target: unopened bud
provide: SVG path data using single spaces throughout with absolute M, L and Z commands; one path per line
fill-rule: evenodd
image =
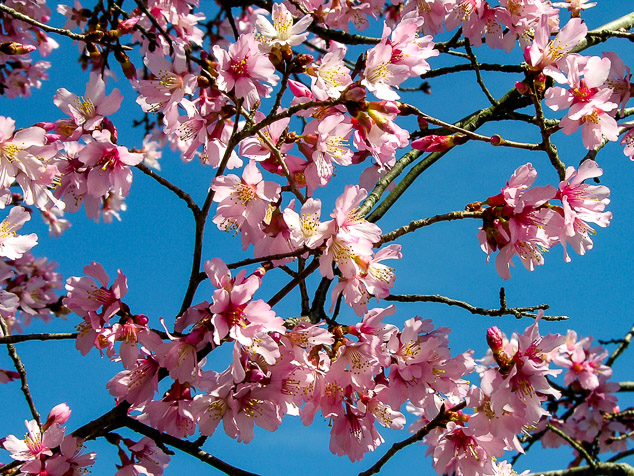
M 147 326 L 147 325 L 149 321 L 148 317 L 142 314 L 137 315 L 133 316 L 134 318 L 135 323 L 142 326 Z
M 93 43 L 89 42 L 87 43 L 86 44 L 86 50 L 88 51 L 89 55 L 92 59 L 99 59 L 100 57 L 100 52 L 96 45 Z
M 523 95 L 528 95 L 530 91 L 529 87 L 525 82 L 521 81 L 516 81 L 515 86 L 519 93 Z
M 504 338 L 502 333 L 497 326 L 492 326 L 494 327 L 488 329 L 486 337 L 487 343 L 493 352 L 500 352 L 503 348 L 504 342 Z
M 66 403 L 62 403 L 57 405 L 50 411 L 46 421 L 42 429 L 46 429 L 55 423 L 62 425 L 68 421 L 72 412 Z
M 424 130 L 428 129 L 429 125 L 428 121 L 423 117 L 422 116 L 418 116 L 417 119 L 420 130 Z
M 115 50 L 114 55 L 117 61 L 120 63 L 125 76 L 129 79 L 132 80 L 136 79 L 137 75 L 136 74 L 136 69 L 125 52 L 121 50 Z
M 5 43 L 0 43 L 0 52 L 9 55 L 18 55 L 27 54 L 37 49 L 34 45 L 24 45 L 20 43 L 14 42 L 7 42 Z
M 500 135 L 496 134 L 492 136 L 490 140 L 491 144 L 495 146 L 500 146 L 504 144 L 504 140 L 503 139 Z

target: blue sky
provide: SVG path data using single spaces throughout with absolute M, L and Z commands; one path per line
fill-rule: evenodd
M 440 294 L 484 307 L 497 308 L 499 288 L 505 286 L 509 307 L 549 303 L 549 313 L 569 315 L 570 322 L 542 323 L 542 332 L 565 333 L 568 327 L 601 340 L 622 337 L 632 326 L 632 259 L 634 251 L 631 192 L 634 188 L 634 164 L 623 155 L 622 146 L 610 143 L 597 157 L 604 174 L 600 182 L 611 189 L 613 221 L 608 229 L 597 229 L 593 249 L 584 256 L 572 255 L 572 263 L 564 263 L 561 246 L 546 254 L 546 264 L 530 274 L 518 262 L 508 282 L 498 276 L 493 262 L 487 264 L 476 238 L 479 222 L 472 220 L 437 224 L 401 238 L 404 259 L 394 265 L 398 277 L 392 293 Z M 86 219 L 83 210 L 68 217 L 74 225 L 59 239 L 49 239 L 37 216 L 23 228 L 24 233 L 37 232 L 41 241 L 32 253 L 56 261 L 64 278 L 83 275 L 83 267 L 93 260 L 102 263 L 112 277 L 119 268 L 128 276 L 129 292 L 125 300 L 134 312 L 149 315 L 152 327 L 160 328 L 159 317 L 171 324 L 180 306 L 190 272 L 194 225 L 190 210 L 169 192 L 137 170 L 122 221 L 100 225 Z M 470 143 L 451 152 L 428 170 L 378 223 L 385 232 L 416 219 L 465 208 L 467 204 L 496 194 L 517 167 L 531 161 L 539 173 L 538 183 L 557 185 L 557 175 L 544 154 Z M 390 443 L 407 438 L 407 433 L 380 429 L 387 443 L 357 465 L 329 453 L 329 427 L 320 417 L 307 429 L 295 418 L 287 417 L 277 433 L 256 429 L 256 439 L 246 446 L 230 439 L 219 429 L 203 448 L 212 454 L 243 469 L 270 475 L 354 474 L 366 469 L 386 451 Z M 67 426 L 70 431 L 109 410 L 114 404 L 104 385 L 122 368 L 93 352 L 82 359 L 71 340 L 21 344 L 16 347 L 27 369 L 30 386 L 39 412 L 45 415 L 56 404 L 66 401 L 74 412 Z M 60 40 L 62 47 L 51 55 L 50 79 L 28 99 L 0 99 L 0 114 L 14 117 L 19 128 L 64 117 L 51 101 L 56 89 L 62 86 L 81 95 L 89 76 L 75 64 L 76 46 Z M 494 324 L 509 334 L 531 324 L 511 317 L 487 318 L 438 304 L 400 304 L 392 322 L 398 325 L 415 315 L 433 319 L 435 324 L 452 327 L 451 348 L 456 354 L 472 347 L 479 358 L 486 350 L 485 331 Z M 410 99 L 427 114 L 452 122 L 489 103 L 474 82 L 473 71 L 429 80 L 433 94 Z M 161 162 L 162 174 L 202 203 L 214 171 L 195 162 L 185 164 L 167 149 Z M 141 146 L 142 131 L 129 127 L 132 119 L 141 116 L 133 92 L 115 66 L 119 82 L 108 82 L 108 91 L 117 86 L 125 96 L 121 110 L 111 119 L 119 129 L 119 142 L 129 147 Z M 0 386 L 0 398 L 6 402 L 0 433 L 23 435 L 29 414 L 16 382 Z M 227 262 L 250 256 L 242 253 L 239 239 L 218 231 L 210 221 L 205 234 L 203 260 L 220 257 Z M 387 463 L 382 475 L 402 474 L 404 465 L 423 475 L 431 471 L 430 458 L 424 458 L 425 447 L 411 446 Z M 547 470 L 566 466 L 573 452 L 566 448 L 558 451 L 537 451 L 522 458 L 516 469 Z M 629 12 L 625 2 L 603 2 L 583 15 L 591 29 Z M 557 134 L 555 140 L 564 163 L 577 166 L 585 154 L 579 132 L 569 137 Z M 478 132 L 520 141 L 539 142 L 537 131 L 493 122 Z M 326 194 L 320 195 L 328 212 L 347 183 L 355 183 L 362 169 L 340 170 Z M 177 452 L 165 475 L 214 473 L 209 467 Z M 116 451 L 103 440 L 88 445 L 99 454 L 93 474 L 113 474 Z M 519 75 L 484 72 L 484 80 L 497 98 L 513 86 Z M 72 315 L 46 325 L 36 322 L 27 332 L 70 332 L 80 320 Z M 612 40 L 591 50 L 595 55 L 608 50 L 616 50 L 627 64 L 634 65 L 634 54 L 629 42 Z M 508 55 L 480 48 L 475 52 L 488 60 L 514 64 L 523 61 L 517 48 Z M 266 298 L 282 286 L 285 274 L 271 272 L 257 297 Z M 298 296 L 290 295 L 274 309 L 284 318 L 299 315 Z M 633 380 L 630 366 L 631 352 L 616 362 L 614 380 Z M 209 356 L 207 369 L 224 370 L 227 355 Z M 210 299 L 211 286 L 203 282 L 194 302 Z M 344 309 L 340 320 L 349 324 L 358 320 L 351 310 Z M 434 68 L 454 61 L 443 57 L 429 60 Z M 0 368 L 12 368 L 5 353 L 0 356 Z M 61 25 L 61 18 L 54 13 L 53 24 Z M 623 398 L 622 408 L 631 405 L 631 399 Z M 2 453 L 0 461 L 9 462 L 8 454 Z M 547 117 L 559 117 L 547 110 Z M 369 34 L 379 34 L 375 27 Z

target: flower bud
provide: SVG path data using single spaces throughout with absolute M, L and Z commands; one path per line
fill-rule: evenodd
M 46 421 L 42 429 L 46 429 L 55 423 L 62 425 L 68 421 L 72 412 L 65 402 L 57 405 L 50 411 Z
M 24 45 L 20 43 L 14 42 L 6 42 L 4 43 L 0 43 L 0 52 L 9 55 L 18 55 L 27 54 L 37 49 L 34 45 Z
M 523 95 L 527 95 L 530 93 L 530 89 L 528 85 L 524 82 L 522 81 L 518 81 L 514 84 L 519 93 Z
M 487 343 L 494 353 L 502 350 L 504 345 L 503 334 L 497 326 L 488 329 L 486 339 Z
M 496 134 L 491 137 L 490 141 L 493 146 L 500 146 L 504 144 L 504 140 L 503 139 L 500 135 Z

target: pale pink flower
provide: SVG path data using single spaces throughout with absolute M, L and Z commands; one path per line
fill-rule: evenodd
M 586 222 L 592 222 L 602 227 L 609 226 L 613 213 L 604 211 L 609 202 L 610 190 L 605 186 L 588 185 L 583 183 L 587 179 L 601 176 L 603 172 L 593 160 L 586 160 L 580 166 L 577 172 L 570 166 L 566 171 L 565 180 L 560 183 L 556 198 L 560 199 L 563 205 L 564 225 L 561 241 L 564 248 L 565 257 L 566 261 L 570 261 L 566 249 L 566 243 L 570 242 L 576 252 L 582 256 L 588 248 L 592 248 L 592 242 L 587 234 L 595 232 Z
M 299 214 L 289 207 L 283 211 L 284 219 L 290 230 L 290 237 L 294 246 L 297 248 L 304 246 L 313 249 L 321 245 L 331 231 L 331 221 L 325 222 L 320 222 L 321 208 L 321 201 L 317 199 L 309 198 L 302 206 Z
M 79 97 L 64 88 L 58 89 L 53 101 L 61 110 L 73 118 L 76 124 L 82 127 L 84 131 L 91 131 L 101 124 L 104 117 L 114 114 L 119 108 L 123 98 L 118 89 L 114 89 L 110 95 L 105 96 L 105 83 L 100 74 L 95 72 L 91 74 L 84 96 Z
M 0 256 L 14 260 L 22 257 L 23 255 L 37 244 L 37 235 L 34 233 L 27 235 L 17 235 L 16 231 L 22 228 L 23 224 L 27 221 L 31 219 L 31 214 L 22 207 L 17 206 L 12 208 L 8 216 L 0 224 Z
M 341 94 L 352 82 L 350 75 L 350 70 L 345 66 L 344 59 L 347 49 L 344 45 L 331 41 L 329 49 L 316 66 L 311 66 L 306 70 L 311 76 L 311 88 L 313 92 L 318 99 L 325 99 L 329 97 L 338 98 Z
M 562 75 L 559 70 L 559 66 L 567 55 L 580 41 L 584 39 L 587 33 L 587 27 L 580 19 L 576 18 L 571 19 L 559 32 L 553 40 L 549 39 L 551 29 L 548 23 L 548 16 L 542 15 L 539 24 L 535 26 L 533 43 L 525 49 L 524 56 L 531 69 L 537 71 L 541 71 L 559 81 Z
M 273 182 L 264 181 L 255 161 L 250 161 L 243 171 L 242 178 L 232 175 L 223 175 L 214 179 L 211 188 L 214 192 L 214 201 L 219 202 L 216 215 L 213 221 L 222 229 L 239 229 L 246 223 L 253 227 L 258 226 L 265 218 L 270 204 L 279 200 L 280 186 Z
M 273 24 L 262 15 L 257 15 L 256 24 L 257 29 L 264 39 L 267 50 L 284 46 L 299 46 L 308 36 L 308 32 L 304 32 L 312 22 L 312 17 L 306 14 L 294 24 L 292 15 L 284 4 L 275 3 L 272 8 L 271 17 L 272 15 Z
M 398 100 L 401 96 L 393 90 L 391 86 L 397 86 L 408 78 L 410 74 L 410 68 L 404 64 L 396 64 L 392 63 L 392 58 L 394 54 L 393 49 L 385 33 L 390 31 L 389 28 L 385 27 L 383 39 L 380 43 L 368 51 L 366 61 L 365 69 L 361 83 L 364 86 L 378 98 L 386 100 Z
M 567 8 L 571 13 L 571 17 L 579 17 L 582 10 L 588 9 L 597 5 L 597 2 L 588 3 L 589 0 L 567 0 L 563 2 L 556 2 L 552 4 L 554 7 L 563 8 Z
M 120 400 L 125 400 L 134 405 L 140 406 L 152 400 L 156 391 L 158 390 L 158 372 L 160 367 L 157 361 L 149 356 L 142 360 L 138 360 L 135 368 L 131 370 L 124 370 L 113 377 L 106 385 L 111 395 Z
M 66 285 L 67 295 L 64 299 L 64 304 L 74 312 L 83 317 L 87 316 L 89 312 L 94 312 L 103 306 L 102 314 L 100 318 L 107 322 L 122 306 L 120 299 L 126 295 L 128 289 L 126 276 L 118 269 L 118 276 L 112 286 L 107 289 L 109 278 L 102 265 L 93 261 L 91 264 L 84 267 L 84 273 L 91 277 L 72 277 L 67 280 Z
M 28 432 L 25 436 L 24 440 L 20 440 L 13 435 L 7 436 L 3 443 L 3 447 L 10 452 L 13 459 L 21 461 L 26 461 L 37 460 L 42 456 L 52 456 L 53 453 L 51 449 L 60 445 L 64 437 L 64 430 L 59 424 L 54 423 L 42 433 L 35 420 L 25 421 Z
M 596 96 L 588 102 L 575 104 L 571 107 L 568 115 L 561 119 L 560 124 L 563 133 L 567 135 L 573 134 L 581 125 L 582 129 L 582 141 L 585 148 L 591 150 L 595 148 L 601 144 L 604 137 L 610 141 L 614 141 L 618 140 L 619 132 L 617 123 L 610 112 L 618 108 L 618 104 L 607 101 L 610 94 L 605 94 L 606 97 Z

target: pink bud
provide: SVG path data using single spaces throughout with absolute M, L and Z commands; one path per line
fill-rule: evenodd
M 454 145 L 452 136 L 427 135 L 419 139 L 412 141 L 411 147 L 415 149 L 427 152 L 436 152 L 445 151 L 449 149 Z
M 497 135 L 493 135 L 490 140 L 491 144 L 495 146 L 499 146 L 503 145 L 504 141 L 502 137 L 501 136 L 496 134 Z
M 424 130 L 428 129 L 429 125 L 428 121 L 421 116 L 418 116 L 417 121 L 418 121 L 418 125 L 420 129 L 420 130 Z
M 312 98 L 313 95 L 310 89 L 300 82 L 288 79 L 288 85 L 291 91 L 295 97 L 303 97 Z
M 56 423 L 61 425 L 67 422 L 72 412 L 66 403 L 62 403 L 55 406 L 50 412 L 45 423 L 44 428 L 45 429 Z
M 519 93 L 523 95 L 527 95 L 530 91 L 530 90 L 528 86 L 525 82 L 519 81 L 515 83 L 515 86 Z
M 145 326 L 147 325 L 149 321 L 148 317 L 142 314 L 134 316 L 134 320 L 136 324 L 143 326 Z
M 486 339 L 487 339 L 487 343 L 493 352 L 498 352 L 503 349 L 504 342 L 503 335 L 499 328 L 496 326 L 488 329 Z

